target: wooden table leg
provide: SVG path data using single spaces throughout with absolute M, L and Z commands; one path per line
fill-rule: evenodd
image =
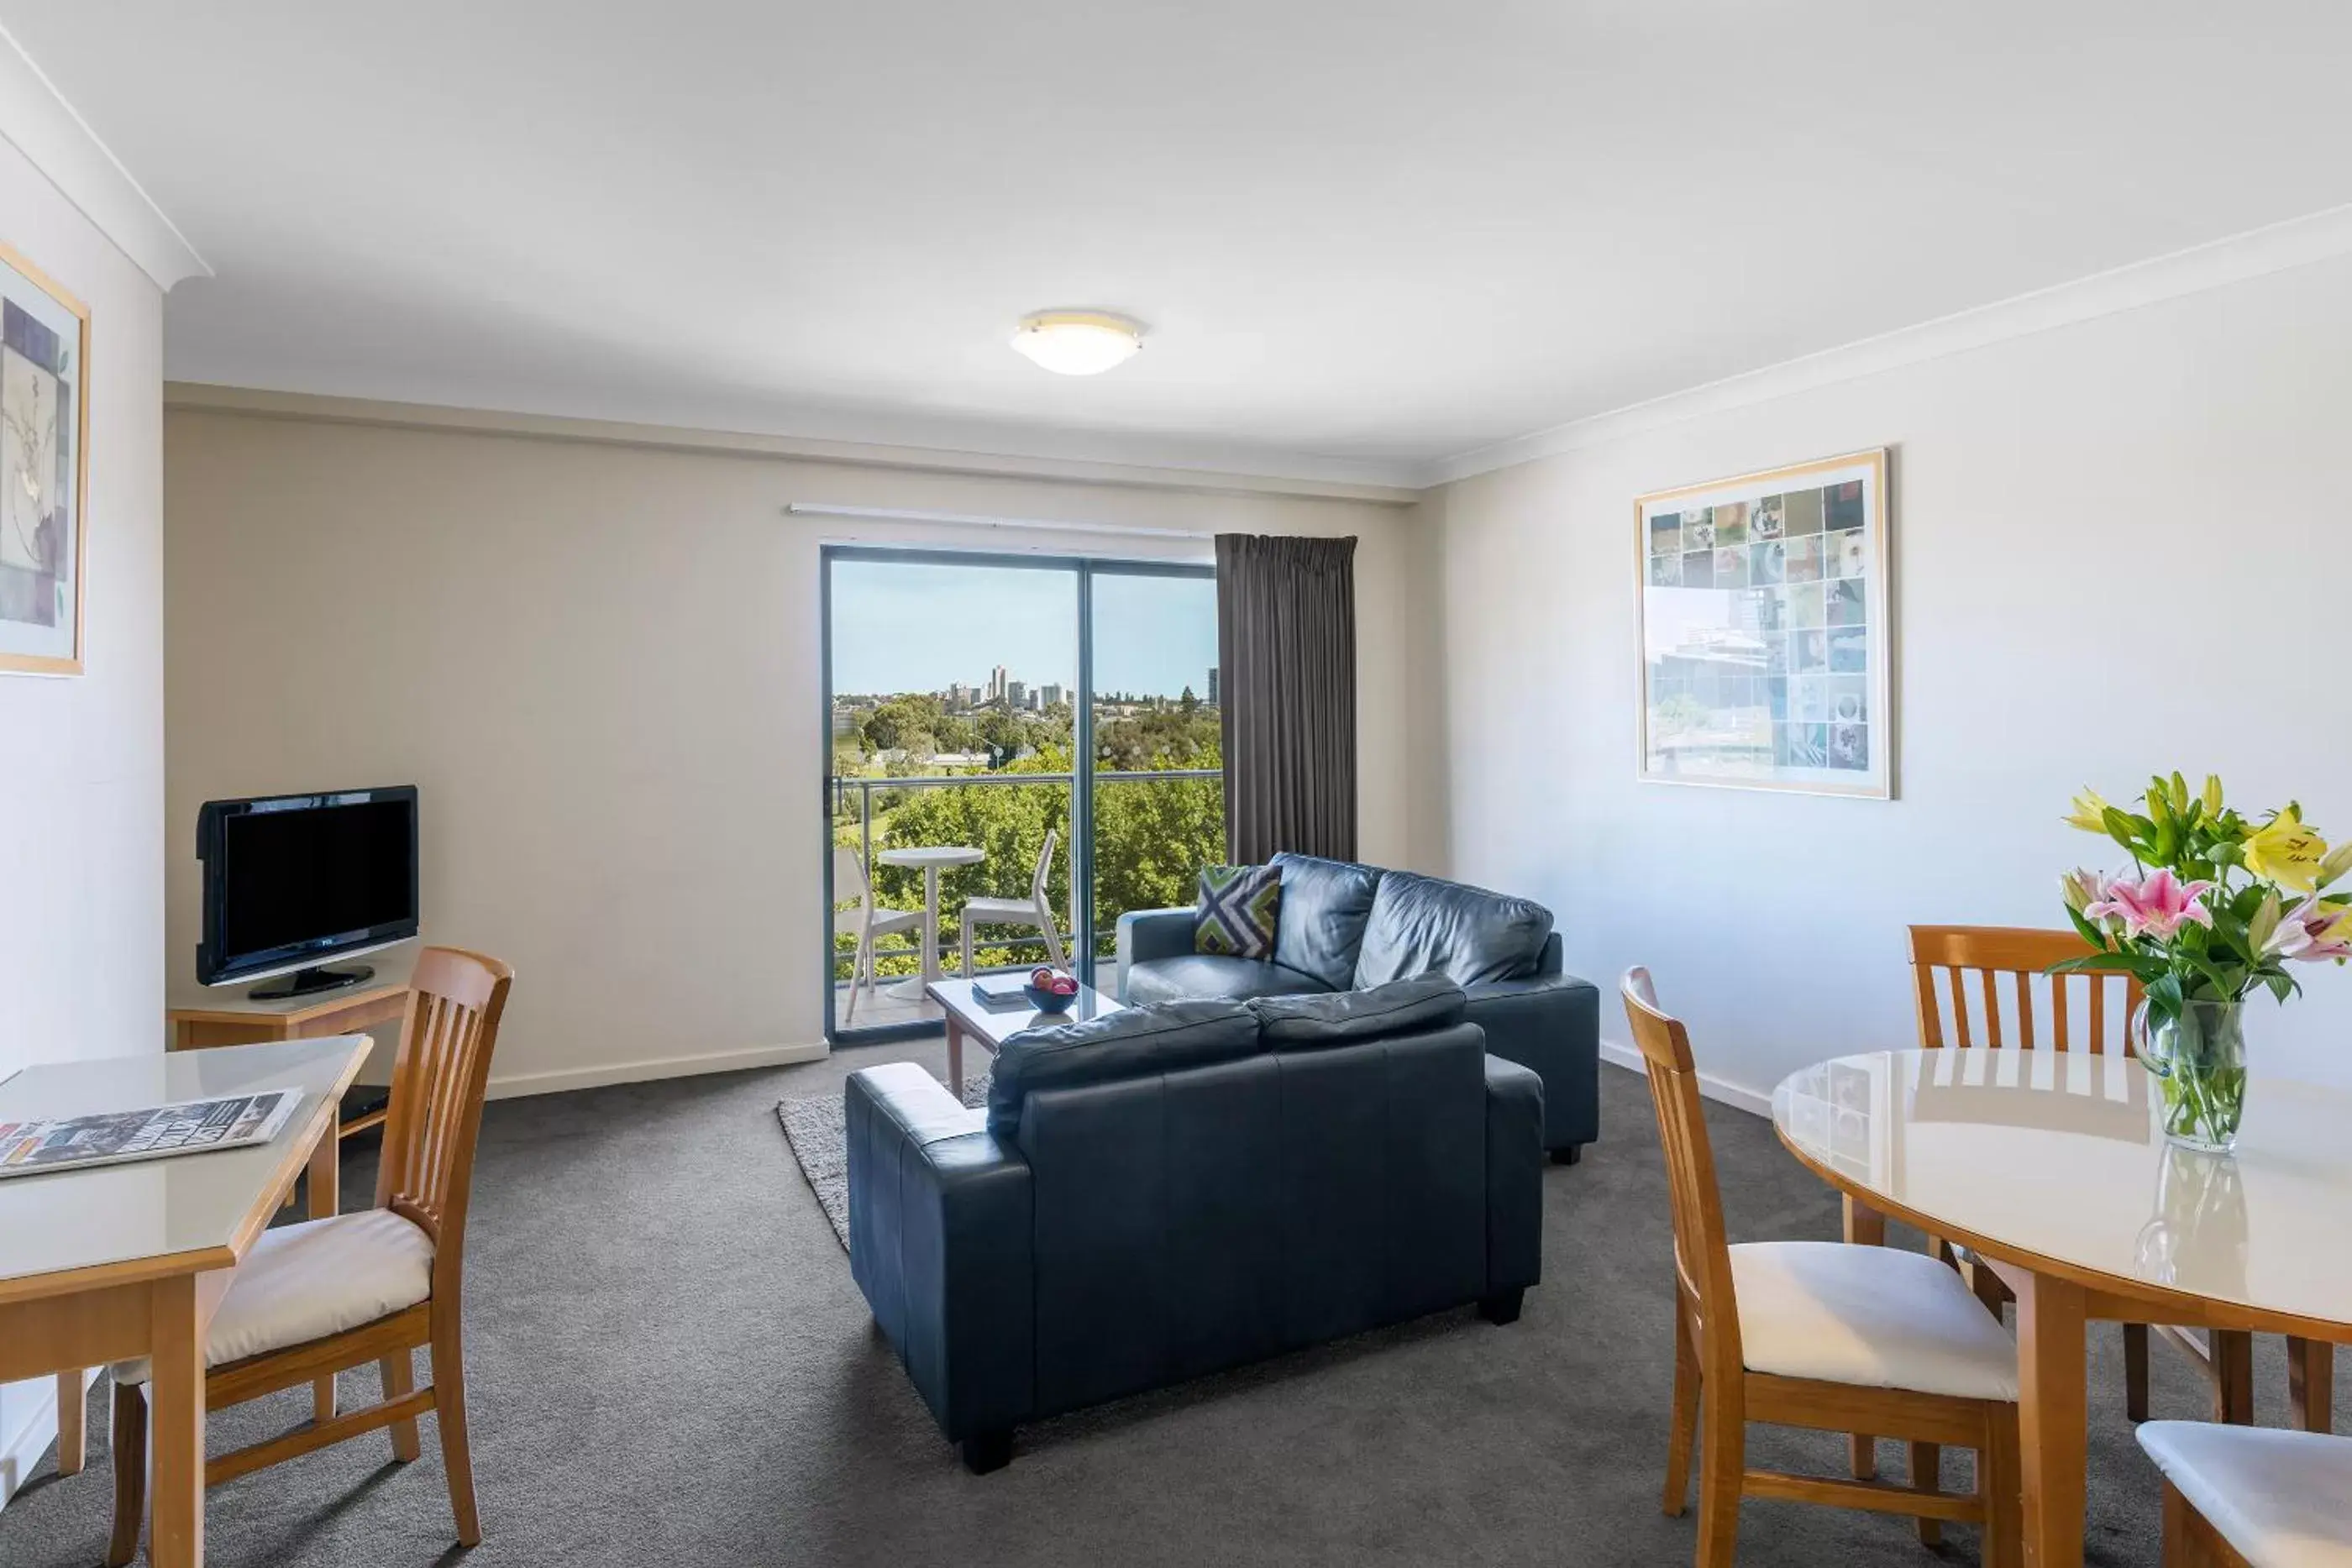
M 963 1092 L 963 1031 L 956 1017 L 950 1011 L 945 1024 L 948 1058 L 947 1086 L 961 1103 Z
M 1848 1195 L 1843 1198 L 1843 1237 L 1847 1244 L 1883 1246 L 1885 1240 L 1886 1222 L 1885 1217 Z M 1855 1479 L 1874 1479 L 1877 1475 L 1875 1436 L 1865 1434 L 1850 1434 L 1848 1438 L 1850 1472 Z
M 2086 1331 L 2084 1293 L 2079 1285 L 2049 1276 L 2021 1275 L 2016 1282 L 2021 1383 L 2021 1461 L 2025 1561 L 2029 1568 L 2083 1568 L 2087 1482 Z
M 2329 1343 L 2289 1336 L 2286 1342 L 2289 1372 L 2290 1425 L 2294 1429 L 2324 1433 L 2332 1432 L 2333 1346 Z
M 330 1126 L 313 1149 L 308 1168 L 308 1215 L 312 1220 L 332 1217 L 340 1212 L 340 1139 L 336 1127 Z M 315 1421 L 321 1426 L 332 1420 L 337 1413 L 336 1380 L 332 1374 L 313 1380 Z
M 152 1375 L 149 1386 L 152 1521 L 149 1551 L 152 1568 L 201 1568 L 204 1556 L 205 1441 L 205 1427 L 204 1332 L 197 1309 L 198 1276 L 180 1274 L 155 1282 L 151 1291 Z
M 58 1472 L 61 1477 L 79 1474 L 84 1468 L 86 1460 L 86 1392 L 81 1370 L 59 1372 L 56 1377 L 58 1406 Z
M 2214 1378 L 2212 1419 L 2219 1423 L 2244 1426 L 2253 1425 L 2252 1335 L 2249 1332 L 2216 1329 L 2208 1332 L 2209 1353 Z

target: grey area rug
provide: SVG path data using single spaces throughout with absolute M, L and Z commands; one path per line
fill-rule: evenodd
M 844 1249 L 848 1248 L 848 1197 L 843 1093 L 837 1092 L 782 1099 L 774 1110 L 793 1155 Z M 968 1107 L 985 1106 L 991 1081 L 989 1073 L 966 1079 L 961 1102 Z
M 990 1568 L 1688 1568 L 1696 1521 L 1660 1514 L 1673 1344 L 1666 1189 L 1645 1086 L 1637 1075 L 1601 1069 L 1603 1137 L 1579 1166 L 1545 1171 L 1543 1277 L 1517 1323 L 1496 1329 L 1465 1310 L 1020 1429 L 1013 1465 L 987 1478 L 966 1474 L 872 1319 L 833 1231 L 777 1127 L 777 1101 L 834 1092 L 856 1067 L 904 1058 L 940 1071 L 941 1041 L 841 1049 L 827 1060 L 782 1068 L 491 1102 L 485 1113 L 466 1259 L 467 1390 L 485 1541 L 457 1553 L 431 1416 L 420 1462 L 397 1466 L 381 1432 L 210 1490 L 206 1539 L 212 1568 L 891 1568 L 927 1562 Z M 2118 1333 L 2092 1328 L 2088 1562 L 2097 1568 L 2155 1568 L 2159 1489 L 2125 1417 Z M 1742 1508 L 1739 1568 L 1960 1568 L 1978 1560 L 1972 1532 L 1954 1527 L 1941 1553 L 1920 1547 L 1907 1521 L 1754 1500 Z M 1728 1229 L 1738 1240 L 1836 1237 L 1838 1200 L 1780 1148 L 1767 1121 L 1709 1106 Z M 89 1568 L 104 1554 L 110 1498 L 104 1379 L 92 1391 L 90 1469 L 61 1479 L 47 1458 L 0 1516 L 4 1568 Z M 272 1436 L 308 1417 L 307 1390 L 211 1414 L 213 1452 Z M 1749 1456 L 1759 1466 L 1839 1470 L 1840 1440 L 1757 1427 Z M 2185 1357 L 2155 1345 L 2152 1403 L 2159 1416 L 2198 1416 L 2205 1396 Z M 2257 1415 L 2284 1424 L 2284 1357 L 2274 1335 L 2256 1342 Z M 355 1207 L 373 1193 L 373 1139 L 346 1146 L 342 1190 Z M 377 1396 L 373 1373 L 342 1378 L 346 1399 Z M 2339 1357 L 2337 1410 L 2352 1411 L 2349 1357 Z M 1947 1481 L 1964 1484 L 1969 1462 L 1948 1451 Z

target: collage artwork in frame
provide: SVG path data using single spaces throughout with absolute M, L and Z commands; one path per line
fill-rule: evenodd
M 1887 455 L 1883 448 L 1642 497 L 1637 503 L 1641 574 L 1638 616 L 1643 644 L 1640 777 L 1644 780 L 1888 798 L 1892 792 L 1887 574 Z
M 0 672 L 75 675 L 81 673 L 84 548 L 83 491 L 86 479 L 88 316 L 83 308 L 5 245 L 0 245 Z

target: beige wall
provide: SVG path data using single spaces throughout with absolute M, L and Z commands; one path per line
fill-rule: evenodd
M 161 1050 L 163 994 L 157 962 L 163 940 L 161 860 L 163 768 L 161 486 L 161 291 L 9 144 L 0 141 L 0 235 L 92 312 L 84 675 L 55 678 L 0 674 L 0 1079 L 35 1062 L 133 1054 Z M 54 1432 L 53 1383 L 0 1387 L 0 1501 Z
M 821 981 L 819 544 L 826 540 L 1202 556 L 1206 541 L 1038 534 L 784 516 L 787 502 L 809 501 L 1156 528 L 1358 535 L 1362 852 L 1409 864 L 1422 849 L 1409 716 L 1429 640 L 1414 579 L 1410 508 L 1364 502 L 977 477 L 499 434 L 284 418 L 189 408 L 167 415 L 170 967 L 175 989 L 190 980 L 197 927 L 193 822 L 201 800 L 248 793 L 413 781 L 423 789 L 426 936 L 507 956 L 520 970 L 495 1080 L 505 1092 L 755 1063 L 820 1040 Z
M 2248 806 L 2300 798 L 2315 823 L 2352 839 L 2342 640 L 2352 541 L 2335 498 L 2352 492 L 2352 260 L 2335 259 L 1620 438 L 1454 485 L 1426 504 L 1443 538 L 1443 682 L 1451 794 L 1444 809 L 1454 872 L 1545 900 L 1558 912 L 1571 967 L 1605 983 L 1636 961 L 1652 967 L 1667 1003 L 1689 1018 L 1704 1070 L 1752 1092 L 1823 1054 L 1908 1043 L 1914 1031 L 1904 926 L 1912 921 L 2062 925 L 2055 877 L 2103 848 L 2057 821 L 2085 781 L 2120 799 L 2155 769 L 2216 770 Z M 1633 497 L 1648 491 L 1883 444 L 1894 445 L 1897 800 L 1880 802 L 1636 783 Z M 2309 995 L 2281 1011 L 2258 999 L 2248 1027 L 2257 1071 L 2352 1084 L 2352 974 L 2324 966 L 2305 972 Z M 1612 1003 L 1603 1034 L 1623 1035 Z

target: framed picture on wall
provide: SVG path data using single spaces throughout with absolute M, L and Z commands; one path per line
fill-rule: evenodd
M 1638 622 L 1642 647 L 1639 776 L 1647 781 L 1888 798 L 1893 794 L 1888 574 L 1888 449 L 1876 449 L 1659 492 L 1637 499 Z
M 88 311 L 5 244 L 0 244 L 0 673 L 81 674 L 86 523 Z

